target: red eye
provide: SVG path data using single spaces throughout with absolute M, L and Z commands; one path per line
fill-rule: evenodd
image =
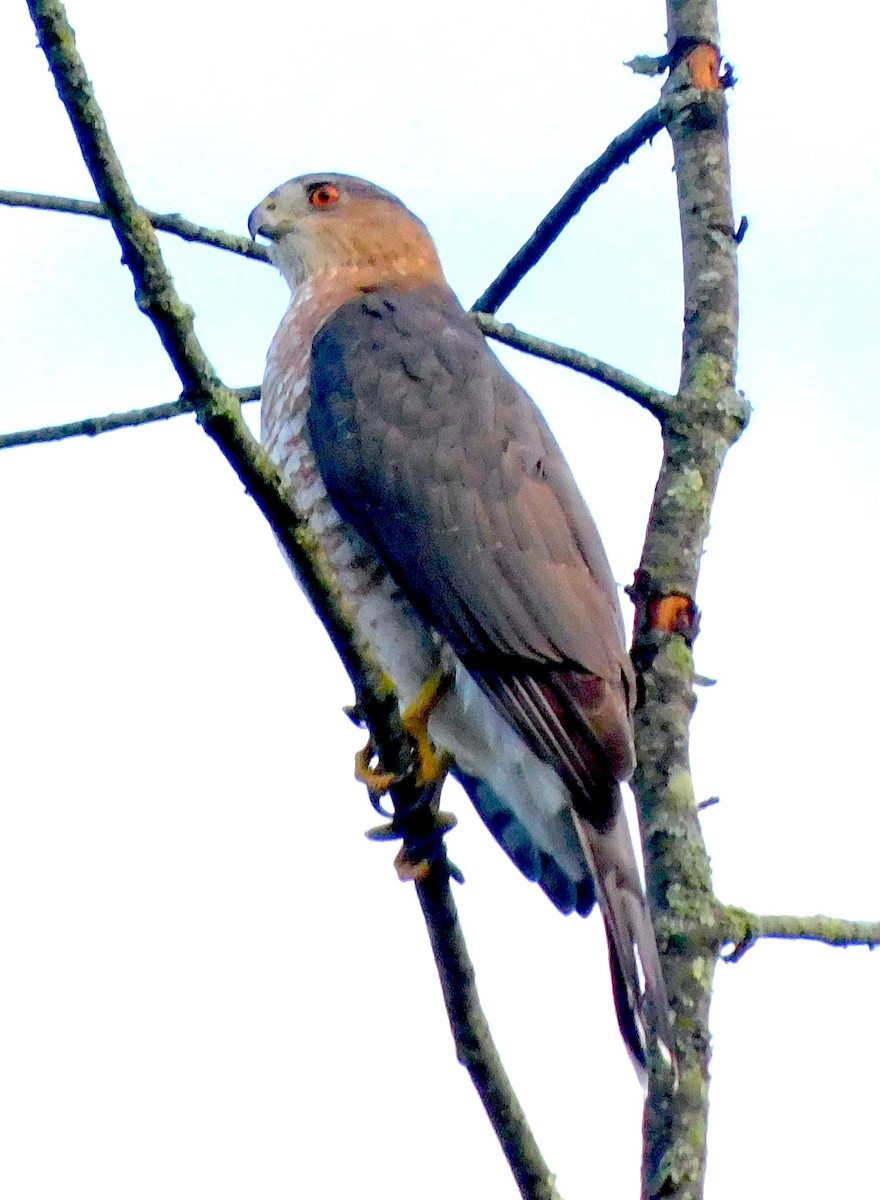
M 312 206 L 320 208 L 326 208 L 332 206 L 337 203 L 340 197 L 340 191 L 338 187 L 330 183 L 322 183 L 314 186 L 310 191 L 309 196 L 309 202 Z

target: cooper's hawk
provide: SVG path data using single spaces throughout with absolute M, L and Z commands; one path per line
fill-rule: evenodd
M 656 945 L 618 787 L 632 772 L 634 756 L 630 715 L 635 689 L 615 587 L 599 535 L 558 446 L 532 400 L 504 369 L 451 291 L 427 229 L 395 196 L 365 181 L 341 174 L 312 174 L 293 179 L 274 190 L 250 215 L 249 232 L 270 241 L 270 255 L 294 294 L 269 351 L 263 391 L 262 426 L 265 446 L 279 467 L 295 508 L 310 524 L 350 601 L 352 612 L 406 707 L 445 669 L 455 680 L 430 714 L 428 731 L 497 840 L 527 877 L 538 882 L 561 911 L 587 913 L 598 896 L 608 936 L 614 994 L 620 1029 L 637 1065 L 644 1068 L 651 1033 L 670 1054 L 668 1007 Z

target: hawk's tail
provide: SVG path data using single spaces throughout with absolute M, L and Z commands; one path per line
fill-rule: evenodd
M 661 1056 L 675 1075 L 675 1056 L 668 1001 L 653 927 L 638 872 L 634 851 L 622 804 L 607 829 L 599 831 L 580 815 L 574 814 L 577 831 L 593 876 L 607 933 L 614 999 L 620 1029 L 641 1080 L 645 1081 L 650 1039 L 655 1038 Z

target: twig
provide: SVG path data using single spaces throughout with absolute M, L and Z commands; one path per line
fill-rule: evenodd
M 474 318 L 486 336 L 532 355 L 561 365 L 600 381 L 635 401 L 662 422 L 676 410 L 675 399 L 667 393 L 653 388 L 637 378 L 583 352 L 568 348 L 524 332 L 487 314 L 475 313 Z M 106 432 L 168 419 L 196 411 L 199 403 L 194 399 L 183 397 L 175 402 L 119 413 L 113 413 L 52 426 L 0 434 L 0 449 L 50 442 L 80 436 L 93 437 Z M 260 399 L 260 386 L 253 386 L 232 390 L 242 404 Z
M 474 318 L 486 336 L 532 355 L 564 366 L 598 380 L 634 400 L 662 422 L 675 408 L 674 398 L 613 366 L 584 353 L 537 337 L 522 331 L 487 314 L 475 313 Z M 106 432 L 162 420 L 197 411 L 199 402 L 195 398 L 183 397 L 170 403 L 51 426 L 0 434 L 0 450 L 10 447 L 50 442 L 80 436 L 93 437 Z M 259 385 L 232 390 L 242 404 L 260 399 Z
M 485 335 L 527 353 L 559 364 L 594 378 L 635 401 L 662 421 L 674 407 L 673 398 L 666 393 L 611 365 L 580 351 L 565 347 L 522 331 L 510 324 L 498 321 L 491 313 L 478 311 L 472 314 Z M 179 216 L 142 210 L 154 228 L 193 241 L 265 262 L 269 261 L 265 248 L 237 235 L 193 223 Z M 0 204 L 109 219 L 108 211 L 103 204 L 58 196 L 0 190 Z M 134 425 L 173 416 L 193 410 L 183 405 L 176 412 L 162 408 L 144 410 L 155 414 L 125 423 Z M 72 431 L 42 438 L 33 437 L 29 441 L 41 441 L 90 433 L 89 429 L 75 430 L 72 424 L 55 428 Z M 27 443 L 15 439 L 19 435 L 11 434 L 0 438 L 0 448 Z M 106 427 L 120 429 L 121 424 Z
M 494 313 L 558 237 L 569 221 L 576 215 L 587 199 L 607 181 L 616 169 L 625 164 L 639 147 L 652 139 L 665 125 L 660 106 L 654 106 L 625 131 L 614 139 L 600 156 L 581 173 L 528 239 L 479 298 L 473 303 L 472 310 L 486 313 Z
M 736 907 L 728 907 L 725 913 L 729 926 L 727 941 L 733 944 L 733 949 L 722 956 L 726 962 L 737 962 L 760 938 L 814 941 L 837 947 L 865 946 L 872 949 L 880 945 L 880 921 L 858 921 L 828 917 L 823 915 L 805 916 L 755 914 Z
M 356 687 L 358 711 L 368 722 L 385 763 L 407 764 L 411 753 L 400 723 L 396 700 L 349 620 L 344 603 L 332 579 L 325 578 L 305 549 L 308 539 L 289 506 L 277 472 L 242 421 L 237 395 L 221 383 L 195 335 L 191 310 L 181 302 L 163 260 L 154 229 L 134 199 L 114 149 L 63 8 L 57 0 L 28 0 L 34 24 L 94 183 L 123 251 L 123 258 L 135 279 L 137 304 L 152 321 L 204 428 L 215 440 L 271 524 Z M 479 1044 L 494 1054 L 481 1067 L 493 1084 L 480 1093 L 496 1129 L 505 1127 L 506 1113 L 519 1106 L 483 1026 Z M 530 1179 L 547 1180 L 548 1171 L 540 1155 L 525 1174 L 519 1160 L 533 1158 L 532 1145 L 501 1142 L 525 1200 L 548 1200 L 550 1193 L 542 1186 L 527 1184 Z M 449 962 L 450 976 L 444 975 L 444 986 L 473 988 L 473 971 L 468 960 Z M 401 787 L 391 790 L 396 812 L 414 800 L 412 772 L 405 772 Z M 430 873 L 441 900 L 449 890 L 448 873 L 442 860 Z M 416 818 L 425 821 L 425 806 L 415 795 Z M 441 940 L 448 937 L 449 929 L 429 932 Z M 460 930 L 455 930 L 459 951 L 464 946 Z M 452 915 L 451 896 L 442 903 Z M 527 1127 L 517 1130 L 524 1137 Z
M 168 419 L 196 411 L 198 405 L 196 399 L 182 398 L 174 402 L 91 418 L 87 418 L 63 424 L 0 434 L 0 449 L 51 442 L 80 436 L 93 437 L 108 432 Z M 256 401 L 260 399 L 260 388 L 256 386 L 230 390 L 241 403 Z
M 418 897 L 429 933 L 459 1062 L 466 1067 L 493 1125 L 523 1197 L 533 1197 L 537 1200 L 560 1200 L 554 1178 L 542 1156 L 493 1043 L 477 992 L 473 966 L 461 933 L 454 902 L 448 886 L 444 888 L 433 870 L 426 881 L 417 883 Z
M 155 229 L 172 234 L 184 240 L 221 249 L 262 262 L 269 262 L 265 247 L 246 237 L 196 224 L 184 218 L 179 214 L 163 214 L 144 209 L 143 213 Z M 93 201 L 50 195 L 4 190 L 0 189 L 0 205 L 27 208 L 86 216 L 102 219 L 110 219 L 110 214 L 104 205 Z
M 123 251 L 123 258 L 135 279 L 137 304 L 153 323 L 199 420 L 218 445 L 264 513 L 292 561 L 305 592 L 321 615 L 331 639 L 357 688 L 382 697 L 382 688 L 370 689 L 369 674 L 353 628 L 330 583 L 317 570 L 302 546 L 302 530 L 290 509 L 277 472 L 241 418 L 237 394 L 223 385 L 195 335 L 192 310 L 180 300 L 162 257 L 155 231 L 131 192 L 93 92 L 62 5 L 55 0 L 28 0 L 32 18 L 86 163 Z
M 484 334 L 493 339 L 540 358 L 562 365 L 599 381 L 633 400 L 657 418 L 662 423 L 670 412 L 674 411 L 674 397 L 645 383 L 640 379 L 583 352 L 562 346 L 519 330 L 511 324 L 501 322 L 489 313 L 475 312 L 474 317 Z

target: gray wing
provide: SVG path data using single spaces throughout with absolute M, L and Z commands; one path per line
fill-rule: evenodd
M 331 317 L 313 343 L 309 436 L 332 502 L 372 546 L 423 618 L 449 642 L 475 680 L 528 745 L 563 780 L 574 806 L 573 820 L 599 897 L 608 934 L 613 988 L 620 1028 L 638 1067 L 644 1069 L 648 1037 L 653 1030 L 672 1065 L 673 1042 L 659 956 L 617 785 L 635 765 L 629 709 L 634 687 L 613 580 L 597 531 L 559 449 L 532 401 L 502 367 L 450 292 L 435 288 L 416 291 L 381 290 L 348 302 Z
M 633 762 L 628 707 L 633 684 L 613 580 L 597 530 L 556 442 L 533 402 L 502 366 L 450 292 L 427 287 L 416 291 L 380 290 L 347 302 L 328 320 L 314 341 L 309 436 L 333 504 L 371 545 L 428 623 L 439 631 L 531 747 L 564 777 L 579 811 L 601 829 L 612 819 L 618 803 L 616 781 L 629 775 Z

